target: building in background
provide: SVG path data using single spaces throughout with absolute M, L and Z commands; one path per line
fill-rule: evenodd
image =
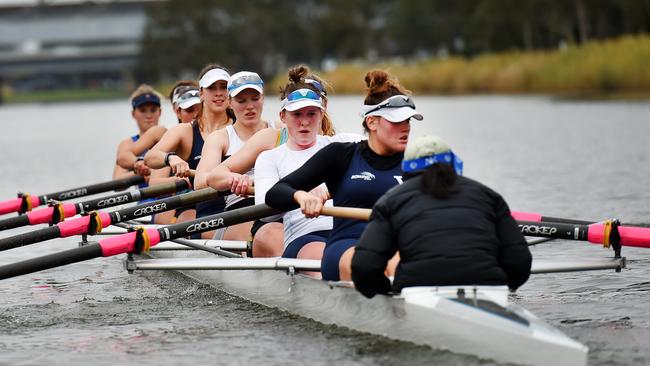
M 121 88 L 130 81 L 140 53 L 140 40 L 145 28 L 147 7 L 159 0 L 5 0 L 0 3 L 0 83 L 5 90 L 22 91 L 48 90 L 70 88 Z

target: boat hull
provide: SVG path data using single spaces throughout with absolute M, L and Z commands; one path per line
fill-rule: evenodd
M 569 338 L 556 329 L 551 327 L 526 310 L 514 304 L 508 304 L 507 309 L 526 321 L 524 323 L 436 294 L 437 288 L 422 288 L 408 289 L 399 297 L 378 296 L 368 300 L 353 289 L 329 285 L 325 282 L 300 275 L 290 275 L 282 271 L 260 270 L 182 270 L 183 274 L 223 291 L 266 306 L 278 308 L 326 324 L 332 324 L 431 347 L 503 362 L 531 365 L 586 365 L 587 347 Z M 162 251 L 149 254 L 156 258 L 199 258 L 214 255 L 199 251 Z

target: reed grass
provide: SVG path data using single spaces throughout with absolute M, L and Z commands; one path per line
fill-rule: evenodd
M 615 39 L 589 42 L 583 45 L 568 45 L 565 49 L 527 52 L 515 51 L 480 55 L 473 58 L 452 57 L 445 59 L 432 59 L 407 62 L 388 62 L 380 64 L 357 62 L 342 64 L 333 71 L 320 74 L 333 85 L 336 94 L 358 94 L 364 91 L 363 77 L 367 71 L 374 68 L 388 69 L 404 85 L 416 94 L 468 94 L 483 93 L 514 94 L 533 93 L 579 95 L 601 95 L 608 94 L 635 95 L 650 95 L 650 35 L 630 35 Z M 275 91 L 286 81 L 286 75 L 279 75 L 272 82 L 271 91 Z

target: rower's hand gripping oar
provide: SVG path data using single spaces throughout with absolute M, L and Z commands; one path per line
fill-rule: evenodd
M 145 182 L 144 177 L 140 176 L 130 176 L 130 177 L 104 182 L 47 194 L 38 196 L 25 193 L 19 193 L 18 198 L 0 202 L 0 215 L 15 212 L 22 214 L 30 211 L 34 208 L 45 204 L 51 199 L 58 201 L 62 201 L 109 191 L 114 190 L 120 190 Z
M 87 234 L 93 235 L 111 224 L 135 219 L 170 210 L 194 205 L 198 203 L 229 194 L 229 191 L 219 192 L 211 188 L 207 188 L 175 196 L 111 212 L 99 212 L 58 223 L 57 225 L 10 237 L 0 239 L 0 251 L 11 249 L 56 238 Z
M 185 237 L 193 234 L 217 229 L 278 214 L 282 212 L 264 204 L 260 204 L 209 216 L 195 220 L 154 229 L 141 229 L 136 231 L 100 240 L 99 242 L 68 250 L 7 265 L 0 266 L 0 279 L 4 279 L 79 262 L 103 256 L 107 257 L 124 253 L 140 253 L 162 241 Z
M 77 203 L 57 203 L 49 207 L 32 211 L 20 216 L 0 220 L 0 231 L 28 225 L 49 224 L 54 225 L 62 221 L 66 218 L 100 209 L 138 201 L 184 190 L 189 188 L 189 183 L 183 180 L 173 182 L 165 183 L 144 188 L 137 190 L 119 193 L 91 200 L 84 201 Z

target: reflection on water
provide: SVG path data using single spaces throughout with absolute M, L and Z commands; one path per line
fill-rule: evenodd
M 121 257 L 93 260 L 0 282 L 0 347 L 2 363 L 17 364 L 104 364 L 218 363 L 311 364 L 483 364 L 479 360 L 322 325 L 237 299 L 180 277 L 157 273 L 128 275 L 122 268 Z M 650 103 L 555 102 L 542 97 L 469 97 L 449 98 L 415 97 L 415 101 L 426 120 L 412 123 L 413 135 L 428 133 L 442 135 L 465 161 L 465 174 L 490 186 L 503 195 L 513 209 L 561 217 L 595 220 L 616 217 L 627 223 L 650 224 L 650 152 L 646 142 L 650 132 Z M 128 102 L 109 102 L 0 106 L 0 151 L 2 172 L 0 199 L 13 197 L 18 189 L 37 194 L 108 180 L 111 173 L 118 141 L 135 133 Z M 591 348 L 590 364 L 649 364 L 650 316 L 647 311 L 650 271 L 649 251 L 624 247 L 623 254 L 629 259 L 628 268 L 622 271 L 536 275 L 514 296 L 515 301 Z M 555 242 L 540 244 L 532 248 L 535 258 L 568 259 L 611 257 L 611 251 L 582 242 Z M 340 131 L 361 132 L 361 121 L 357 113 L 362 97 L 331 98 L 329 110 Z M 77 247 L 77 239 L 71 237 L 1 253 L 0 264 Z M 276 120 L 280 103 L 269 97 L 263 117 Z M 171 109 L 162 113 L 166 126 L 174 123 Z M 0 237 L 34 229 L 24 228 L 0 233 Z

